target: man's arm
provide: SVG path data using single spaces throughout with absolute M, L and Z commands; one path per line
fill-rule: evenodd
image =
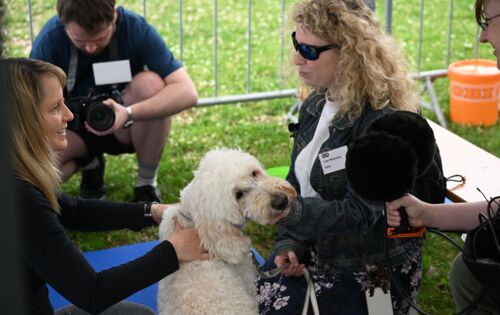
M 197 92 L 193 82 L 184 68 L 179 68 L 164 78 L 165 87 L 157 94 L 150 98 L 130 105 L 132 109 L 134 120 L 140 121 L 141 120 L 157 119 L 159 117 L 171 116 L 196 105 L 198 100 Z

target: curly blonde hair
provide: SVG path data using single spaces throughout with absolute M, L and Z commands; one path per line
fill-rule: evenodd
M 390 105 L 399 110 L 418 111 L 418 105 L 413 83 L 406 69 L 406 62 L 395 41 L 384 32 L 380 24 L 363 0 L 308 0 L 294 5 L 292 13 L 292 20 L 296 23 L 300 24 L 316 36 L 339 46 L 339 57 L 335 70 L 337 74 L 330 87 L 323 91 L 326 96 L 340 103 L 340 112 L 352 121 L 361 115 L 366 103 L 374 109 L 380 109 Z

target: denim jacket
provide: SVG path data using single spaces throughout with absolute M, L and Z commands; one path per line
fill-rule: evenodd
M 318 266 L 322 272 L 364 271 L 367 264 L 384 264 L 384 248 L 386 224 L 383 215 L 384 203 L 366 200 L 353 191 L 347 179 L 346 170 L 344 169 L 325 175 L 322 170 L 319 158 L 316 158 L 311 171 L 310 180 L 312 186 L 321 198 L 308 197 L 304 198 L 300 197 L 292 207 L 288 216 L 279 222 L 279 231 L 276 243 L 276 253 L 293 250 L 300 260 L 309 252 L 305 250 L 310 246 L 315 246 L 318 260 Z M 299 153 L 313 138 L 325 101 L 325 94 L 314 93 L 305 100 L 300 112 L 298 128 L 294 134 L 295 139 L 291 159 L 291 165 L 287 179 L 295 188 L 300 196 L 300 187 L 295 174 L 295 161 Z M 330 138 L 321 146 L 319 154 L 347 145 L 357 137 L 363 134 L 372 121 L 393 109 L 387 107 L 381 110 L 374 110 L 367 106 L 357 121 L 351 122 L 344 117 L 335 117 L 330 126 Z M 417 181 L 415 195 L 429 202 L 444 202 L 445 184 L 440 163 L 439 154 L 437 154 L 438 165 L 433 164 L 429 171 Z M 411 239 L 387 239 L 392 266 L 397 266 L 404 263 L 405 259 L 413 255 L 406 254 L 421 250 L 423 239 L 415 238 Z

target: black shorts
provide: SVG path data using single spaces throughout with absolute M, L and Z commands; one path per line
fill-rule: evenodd
M 91 162 L 95 157 L 103 153 L 105 153 L 113 155 L 117 155 L 125 153 L 134 153 L 135 151 L 134 147 L 130 144 L 131 145 L 125 145 L 121 143 L 117 139 L 114 134 L 103 136 L 98 136 L 84 129 L 74 131 L 76 130 L 71 130 L 74 132 L 83 140 L 86 146 L 87 150 L 87 156 L 83 158 L 74 160 L 78 166 L 84 166 Z

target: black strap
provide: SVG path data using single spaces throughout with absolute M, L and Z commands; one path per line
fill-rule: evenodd
M 76 80 L 76 76 L 78 60 L 78 53 L 77 49 L 71 41 L 70 43 L 70 59 L 68 69 L 68 74 L 66 88 L 68 95 L 70 95 L 74 88 Z
M 73 90 L 76 83 L 76 77 L 78 65 L 78 51 L 74 44 L 70 40 L 70 57 L 68 69 L 68 73 L 66 89 L 69 96 Z M 112 37 L 108 46 L 109 51 L 109 55 L 110 61 L 119 60 L 118 45 L 117 34 L 116 30 L 112 36 Z
M 119 59 L 118 46 L 117 32 L 115 30 L 114 34 L 113 34 L 108 47 L 109 51 L 109 55 L 110 61 L 114 61 Z

